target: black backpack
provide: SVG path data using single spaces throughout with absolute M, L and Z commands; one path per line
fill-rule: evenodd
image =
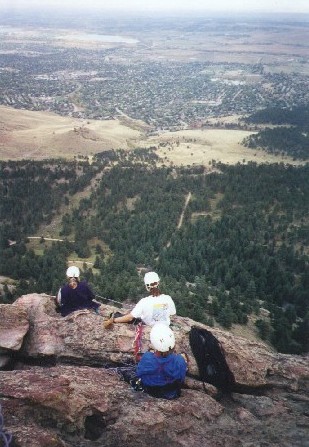
M 209 331 L 205 329 L 193 326 L 189 333 L 189 340 L 191 349 L 197 363 L 199 371 L 200 379 L 204 382 L 210 383 L 219 389 L 224 392 L 231 392 L 233 387 L 235 384 L 235 378 L 226 361 L 223 349 L 220 343 L 214 335 Z

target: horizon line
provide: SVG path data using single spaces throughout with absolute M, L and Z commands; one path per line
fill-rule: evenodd
M 281 10 L 275 9 L 268 9 L 250 8 L 244 9 L 240 8 L 218 9 L 200 7 L 192 8 L 185 7 L 175 8 L 150 7 L 136 8 L 121 8 L 113 6 L 95 5 L 91 6 L 77 5 L 66 5 L 64 4 L 59 7 L 51 4 L 31 5 L 24 4 L 16 7 L 11 4 L 2 6 L 2 10 L 8 10 L 13 12 L 17 12 L 23 10 L 32 10 L 34 9 L 38 12 L 46 10 L 63 11 L 73 11 L 71 10 L 88 12 L 101 10 L 116 13 L 124 14 L 131 13 L 129 14 L 142 13 L 175 13 L 179 14 L 184 13 L 192 15 L 196 13 L 201 13 L 222 14 L 226 15 L 239 13 L 244 14 L 269 14 L 273 15 L 284 14 L 309 15 L 309 10 L 303 11 L 292 9 L 285 9 Z

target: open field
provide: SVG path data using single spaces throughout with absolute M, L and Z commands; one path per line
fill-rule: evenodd
M 240 141 L 251 133 L 239 130 L 207 129 L 184 130 L 176 132 L 163 132 L 158 135 L 146 138 L 143 130 L 147 128 L 140 122 L 127 120 L 126 125 L 119 120 L 98 121 L 94 120 L 86 120 L 62 117 L 53 113 L 18 110 L 1 105 L 0 110 L 0 160 L 12 160 L 29 159 L 38 160 L 61 157 L 69 159 L 79 155 L 86 156 L 112 149 L 121 149 L 128 150 L 140 147 L 158 147 L 157 153 L 167 164 L 184 165 L 202 164 L 207 165 L 213 160 L 231 164 L 251 160 L 258 163 L 271 162 L 284 162 L 294 164 L 301 163 L 293 161 L 290 157 L 277 157 L 262 151 L 253 151 L 242 146 Z
M 135 146 L 140 139 L 141 132 L 121 124 L 119 120 L 100 121 L 92 120 L 83 120 L 60 116 L 50 112 L 37 112 L 21 110 L 0 106 L 0 159 L 7 160 L 31 159 L 38 160 L 50 158 L 64 157 L 70 159 L 78 155 L 86 156 L 106 150 L 119 148 L 128 149 Z
M 247 132 L 249 131 L 217 129 L 209 129 L 201 130 L 197 129 L 195 130 L 185 130 L 177 132 L 171 132 L 163 134 L 158 137 L 153 137 L 144 142 L 147 146 L 160 145 L 158 155 L 168 163 L 172 163 L 177 166 L 184 165 L 207 165 L 214 160 L 228 164 L 232 164 L 253 161 L 257 163 L 271 163 L 282 162 L 296 165 L 301 163 L 293 161 L 291 157 L 284 157 L 272 155 L 264 151 L 254 151 L 241 145 L 241 141 L 253 132 Z

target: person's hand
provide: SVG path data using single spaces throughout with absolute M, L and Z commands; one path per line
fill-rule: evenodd
M 114 318 L 112 317 L 110 318 L 103 323 L 105 329 L 107 329 L 111 328 L 114 322 Z

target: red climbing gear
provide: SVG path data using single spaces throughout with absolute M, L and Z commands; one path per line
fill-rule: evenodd
M 135 336 L 133 344 L 134 352 L 134 356 L 137 363 L 140 359 L 142 354 L 142 341 L 141 343 L 143 328 L 143 323 L 141 322 L 137 324 L 135 330 Z

